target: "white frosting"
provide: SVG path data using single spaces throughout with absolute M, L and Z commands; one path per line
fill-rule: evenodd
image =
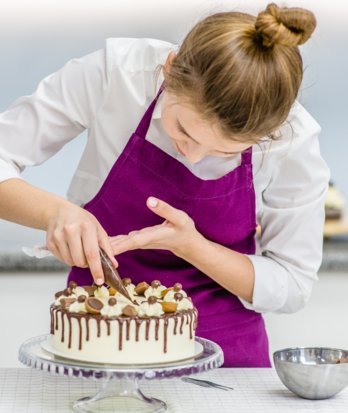
M 112 317 L 113 316 L 120 316 L 124 307 L 125 306 L 117 302 L 115 305 L 111 306 L 108 304 L 104 305 L 100 312 L 102 314 L 100 315 Z
M 57 305 L 61 305 L 61 300 L 64 299 L 71 297 L 73 296 L 69 296 L 69 297 L 63 294 L 59 295 L 61 296 L 57 296 L 59 297 L 56 299 L 54 304 Z
M 177 311 L 181 311 L 194 308 L 192 303 L 189 299 L 184 297 L 182 300 L 178 301 L 177 300 L 178 305 L 177 307 Z
M 82 287 L 77 287 L 72 290 L 72 294 L 68 296 L 64 295 L 63 291 L 62 293 L 55 301 L 55 305 L 61 305 L 61 299 L 70 298 L 74 298 L 78 299 L 79 296 L 83 295 L 87 297 L 89 296 L 88 292 Z
M 68 308 L 68 310 L 69 312 L 78 313 L 78 312 L 87 313 L 86 307 L 84 302 L 81 303 L 77 301 L 73 302 Z
M 82 287 L 77 286 L 77 287 L 72 290 L 73 294 L 72 296 L 77 298 L 82 295 L 86 296 L 87 297 L 89 296 L 88 292 Z
M 107 298 L 110 296 L 108 289 L 104 286 L 100 286 L 102 287 L 99 287 L 95 290 L 94 295 L 95 297 L 100 299 Z
M 165 296 L 164 295 L 163 301 L 172 302 L 177 302 L 174 297 L 174 296 L 177 292 L 173 290 L 169 290 Z M 184 296 L 182 297 L 187 297 L 187 293 L 183 290 L 180 290 L 179 293 L 180 293 Z
M 132 283 L 130 284 L 125 287 L 130 296 L 133 298 L 136 293 L 135 292 L 135 285 Z
M 146 289 L 144 293 L 145 297 L 148 298 L 151 296 L 154 296 L 158 298 L 162 298 L 161 292 L 166 289 L 166 287 L 162 285 L 158 286 L 160 287 L 155 288 L 151 287 L 151 286 Z
M 118 303 L 119 302 L 127 305 L 130 304 L 134 305 L 134 303 L 132 301 L 128 300 L 128 299 L 118 292 L 115 295 L 115 297 Z M 131 297 L 132 299 L 132 296 Z
M 147 302 L 143 302 L 138 308 L 138 312 L 139 316 L 157 316 L 157 317 L 161 316 L 164 312 L 163 311 L 162 306 L 159 302 L 153 303 L 155 304 L 150 304 Z

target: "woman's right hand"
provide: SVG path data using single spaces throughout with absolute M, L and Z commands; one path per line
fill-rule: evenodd
M 104 277 L 98 248 L 102 248 L 117 268 L 118 264 L 114 257 L 112 247 L 110 243 L 108 235 L 95 217 L 90 213 L 84 209 L 68 201 L 63 203 L 52 217 L 47 222 L 47 229 L 46 243 L 48 250 L 52 252 L 57 258 L 70 266 L 75 266 L 84 268 L 89 267 L 91 271 L 94 281 L 98 285 L 104 284 Z

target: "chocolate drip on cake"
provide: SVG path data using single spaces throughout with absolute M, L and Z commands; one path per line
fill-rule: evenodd
M 138 343 L 139 339 L 139 333 L 141 322 L 142 321 L 138 319 L 140 318 L 135 318 L 136 328 L 136 340 Z
M 53 307 L 51 307 L 50 310 L 50 334 L 53 334 L 54 332 L 54 324 L 53 311 Z
M 64 328 L 65 330 L 64 326 L 65 328 L 64 323 L 64 313 L 65 312 L 61 311 L 61 315 L 62 331 L 62 336 L 61 341 L 64 342 L 64 331 L 65 333 Z
M 126 321 L 126 340 L 129 341 L 130 337 L 130 321 L 128 318 Z
M 145 338 L 148 342 L 149 338 L 150 322 L 152 320 L 148 319 L 146 321 L 146 329 Z
M 122 350 L 122 343 L 123 327 L 123 319 L 118 319 L 119 329 L 119 350 Z
M 100 337 L 101 333 L 101 322 L 104 321 L 107 327 L 107 334 L 111 335 L 111 327 L 110 323 L 114 320 L 118 322 L 119 329 L 118 348 L 121 351 L 123 347 L 123 330 L 124 322 L 126 322 L 126 340 L 130 340 L 130 330 L 131 322 L 134 321 L 136 330 L 136 341 L 139 341 L 139 333 L 142 323 L 145 322 L 145 339 L 149 341 L 150 325 L 153 319 L 155 323 L 155 339 L 159 341 L 159 332 L 160 320 L 164 320 L 163 347 L 164 353 L 167 353 L 168 339 L 167 341 L 169 320 L 174 319 L 173 332 L 176 336 L 179 319 L 181 319 L 179 333 L 183 335 L 183 327 L 184 323 L 190 325 L 190 338 L 191 340 L 197 325 L 197 310 L 193 309 L 158 317 L 154 316 L 142 318 L 138 316 L 132 317 L 121 316 L 117 317 L 108 317 L 100 315 L 92 315 L 88 313 L 73 313 L 56 305 L 52 305 L 50 310 L 51 318 L 51 334 L 58 330 L 59 314 L 60 312 L 61 328 L 61 342 L 65 342 L 65 328 L 64 317 L 66 316 L 69 324 L 68 341 L 68 348 L 71 348 L 72 342 L 72 319 L 76 318 L 79 328 L 79 350 L 82 350 L 82 327 L 81 323 L 82 317 L 85 321 L 86 331 L 86 341 L 90 340 L 90 320 L 95 320 L 97 324 L 97 336 Z
M 100 321 L 101 321 L 100 319 L 96 319 L 97 325 L 97 337 L 100 337 L 101 333 L 101 328 Z
M 79 350 L 82 350 L 82 330 L 81 319 L 79 316 L 77 319 L 79 327 Z
M 177 333 L 177 329 L 178 319 L 177 315 L 174 315 L 174 321 L 175 319 L 174 324 L 174 332 L 173 332 L 175 336 Z
M 55 329 L 58 330 L 58 312 L 56 312 L 55 317 Z
M 169 321 L 168 318 L 165 318 L 164 321 L 164 353 L 168 352 L 167 351 L 167 337 L 168 325 Z
M 73 318 L 68 316 L 69 328 L 69 335 L 68 348 L 71 348 L 72 330 L 72 327 L 71 318 Z
M 89 318 L 91 317 L 87 317 L 85 318 L 86 326 L 86 341 L 89 341 Z

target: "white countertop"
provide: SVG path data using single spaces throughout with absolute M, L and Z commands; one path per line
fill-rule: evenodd
M 169 413 L 210 413 L 214 412 L 225 413 L 310 413 L 318 412 L 325 413 L 346 413 L 348 409 L 348 387 L 331 399 L 323 400 L 307 400 L 299 398 L 285 388 L 280 381 L 274 369 L 220 369 L 192 376 L 198 378 L 204 378 L 235 388 L 230 391 L 202 387 L 184 382 L 179 379 L 145 380 L 140 382 L 140 387 L 144 394 L 164 400 L 167 404 Z M 48 373 L 27 368 L 12 368 L 8 369 L 0 369 L 0 413 L 72 413 L 71 406 L 72 402 L 81 397 L 94 394 L 101 382 L 60 376 L 55 376 Z

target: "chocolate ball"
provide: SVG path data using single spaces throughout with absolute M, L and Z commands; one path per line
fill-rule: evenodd
M 70 280 L 69 285 L 70 290 L 72 290 L 76 288 L 77 287 L 77 283 L 75 281 L 71 281 Z
M 123 278 L 122 281 L 124 286 L 127 286 L 131 284 L 132 282 L 131 278 Z
M 65 288 L 63 292 L 65 296 L 67 296 L 71 295 L 71 292 L 70 288 Z
M 108 304 L 111 306 L 113 306 L 117 304 L 117 301 L 115 297 L 111 297 L 110 299 L 109 297 Z
M 174 291 L 177 292 L 181 291 L 182 289 L 182 284 L 178 283 L 177 282 L 174 286 Z
M 84 295 L 79 295 L 77 301 L 78 299 L 79 304 L 80 303 L 86 302 L 85 301 L 87 297 Z
M 155 304 L 157 301 L 157 297 L 153 296 L 148 297 L 148 300 L 147 300 L 149 304 Z
M 181 301 L 183 298 L 183 294 L 178 292 L 174 294 L 174 299 L 177 301 Z
M 154 288 L 158 288 L 161 284 L 162 283 L 158 280 L 155 280 L 151 282 L 151 287 Z

